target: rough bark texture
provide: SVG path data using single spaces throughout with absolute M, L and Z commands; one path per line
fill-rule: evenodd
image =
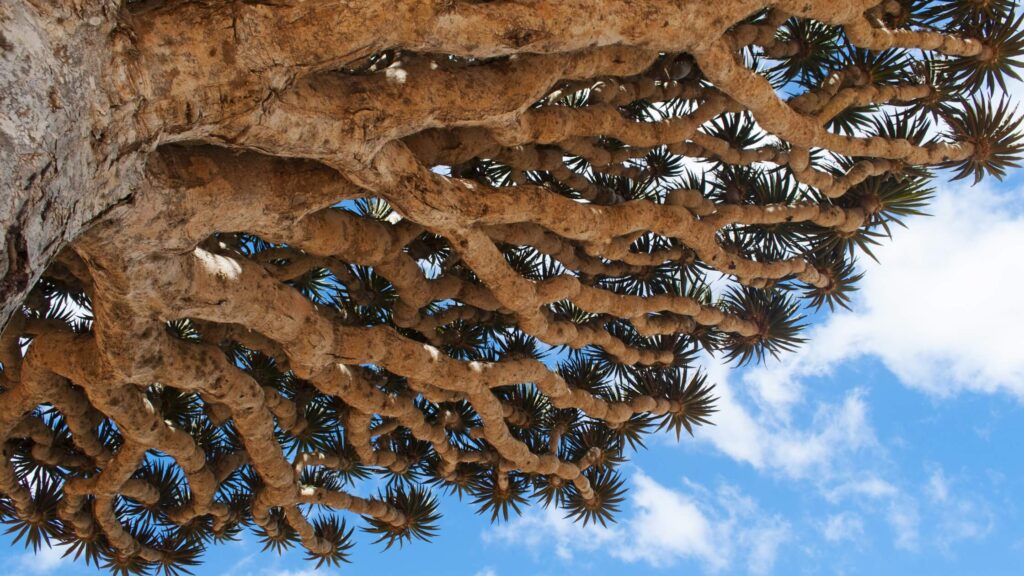
M 0 4 L 0 303 L 0 442 L 0 515 L 33 544 L 52 537 L 114 570 L 187 569 L 209 543 L 249 525 L 274 549 L 300 544 L 320 563 L 344 561 L 350 532 L 327 509 L 352 511 L 387 544 L 431 536 L 437 518 L 428 483 L 471 495 L 482 511 L 505 518 L 531 495 L 585 522 L 606 522 L 622 500 L 615 464 L 653 428 L 690 431 L 713 413 L 712 388 L 692 364 L 700 347 L 743 362 L 799 345 L 799 306 L 844 305 L 858 278 L 852 257 L 929 199 L 929 166 L 953 167 L 961 175 L 1002 174 L 1018 157 L 1016 119 L 981 95 L 994 82 L 971 71 L 1004 64 L 1016 43 L 984 44 L 1020 21 L 1005 13 L 963 19 L 899 2 L 802 0 L 705 2 L 459 1 L 278 2 L 17 0 Z M 390 477 L 389 489 L 373 497 L 358 497 L 348 484 L 372 473 Z M 707 275 L 721 273 L 728 288 L 713 298 Z
M 144 161 L 139 149 L 149 145 L 128 125 L 133 114 L 111 82 L 118 68 L 114 61 L 118 3 L 98 0 L 70 2 L 5 2 L 0 8 L 0 185 L 3 191 L 0 224 L 5 232 L 0 244 L 0 326 L 4 326 L 56 253 L 106 210 L 127 198 L 141 179 Z

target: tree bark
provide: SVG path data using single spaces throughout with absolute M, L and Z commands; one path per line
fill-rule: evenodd
M 142 172 L 141 145 L 133 130 L 125 130 L 133 114 L 119 99 L 110 64 L 117 38 L 117 2 L 105 0 L 82 0 L 54 2 L 47 0 L 16 1 L 0 4 L 0 207 L 0 317 L 1 330 L 53 257 L 71 240 L 111 206 L 129 200 Z

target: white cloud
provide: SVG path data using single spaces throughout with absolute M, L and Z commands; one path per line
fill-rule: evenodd
M 972 490 L 969 483 L 958 482 L 949 479 L 942 467 L 934 467 L 930 473 L 924 487 L 924 491 L 935 505 L 936 517 L 936 544 L 944 551 L 948 552 L 952 545 L 963 540 L 975 540 L 983 538 L 991 532 L 995 523 L 994 515 L 988 502 L 983 496 Z
M 775 563 L 780 546 L 791 539 L 791 529 L 788 523 L 777 518 L 772 522 L 763 526 L 754 528 L 742 533 L 742 541 L 750 550 L 747 561 L 747 568 L 750 573 L 756 575 L 762 575 L 771 573 Z
M 894 533 L 894 546 L 899 549 L 913 551 L 918 549 L 920 537 L 920 516 L 916 501 L 911 498 L 894 498 L 890 504 L 887 515 L 887 519 Z
M 983 499 L 968 496 L 953 499 L 945 509 L 937 529 L 937 543 L 940 548 L 948 552 L 952 545 L 964 540 L 979 540 L 984 538 L 992 532 L 995 524 L 994 514 Z
M 894 540 L 893 544 L 896 548 L 911 551 L 917 551 L 923 548 L 934 547 L 945 553 L 950 553 L 953 545 L 965 540 L 979 540 L 989 535 L 995 526 L 995 516 L 986 498 L 978 493 L 957 489 L 961 485 L 950 480 L 941 467 L 934 467 L 920 487 L 901 492 L 890 492 L 880 498 L 887 500 L 886 520 L 893 531 Z M 923 498 L 916 498 L 913 494 L 922 494 Z
M 306 568 L 308 569 L 296 570 L 282 570 L 278 571 L 272 570 L 265 570 L 261 573 L 266 576 L 324 576 L 334 573 L 329 571 L 312 568 Z
M 635 490 L 630 506 L 638 513 L 626 523 L 627 542 L 613 551 L 614 555 L 628 562 L 642 561 L 654 567 L 671 566 L 681 559 L 694 558 L 704 562 L 713 572 L 722 569 L 729 565 L 728 543 L 723 541 L 725 534 L 732 528 L 727 523 L 715 525 L 698 506 L 694 500 L 683 493 L 666 488 L 641 472 L 634 477 Z
M 633 478 L 634 488 L 630 506 L 638 512 L 623 524 L 627 535 L 611 553 L 628 562 L 643 562 L 655 567 L 671 566 L 682 560 L 696 560 L 710 572 L 736 572 L 735 563 L 745 562 L 747 571 L 753 574 L 764 574 L 772 571 L 780 545 L 791 539 L 791 526 L 780 517 L 764 513 L 753 499 L 740 493 L 735 487 L 724 485 L 712 491 L 696 483 L 684 480 L 686 490 L 675 490 L 662 485 L 640 471 Z
M 1024 246 L 1024 214 L 1019 203 L 1024 197 L 1024 190 L 1000 194 L 985 185 L 972 188 L 962 185 L 939 184 L 941 189 L 929 210 L 935 216 L 913 219 L 907 230 L 897 229 L 894 239 L 875 250 L 881 264 L 863 261 L 866 273 L 852 311 L 834 314 L 810 334 L 811 345 L 767 368 L 754 369 L 746 378 L 758 391 L 761 401 L 783 411 L 799 396 L 800 378 L 828 374 L 840 363 L 868 355 L 879 359 L 904 384 L 937 396 L 948 396 L 962 391 L 1010 393 L 1024 400 L 1024 355 L 1019 354 L 1020 340 L 1008 336 L 1017 324 L 1024 322 L 1024 299 L 1018 298 L 1019 287 L 1024 284 L 1024 268 L 1009 255 L 1014 247 Z
M 641 563 L 657 568 L 671 567 L 683 561 L 697 562 L 708 572 L 737 571 L 735 565 L 744 564 L 751 574 L 768 574 L 774 565 L 779 547 L 791 538 L 790 525 L 779 517 L 765 514 L 753 500 L 727 485 L 713 491 L 686 480 L 682 490 L 664 486 L 639 470 L 634 476 L 627 509 L 635 512 L 613 527 L 589 526 L 585 528 L 564 519 L 564 513 L 555 510 L 531 511 L 506 525 L 495 527 L 483 535 L 484 542 L 505 544 L 525 548 L 537 556 L 552 552 L 563 560 L 574 560 L 581 553 L 601 550 L 628 563 Z
M 1011 102 L 1017 103 L 1024 102 L 1024 81 L 1010 79 L 1007 83 L 1007 93 L 1010 97 Z
M 859 475 L 855 478 L 848 479 L 824 491 L 825 498 L 832 503 L 838 503 L 850 497 L 858 497 L 874 500 L 892 498 L 899 493 L 897 487 L 889 482 L 869 473 Z
M 697 436 L 702 441 L 710 442 L 714 447 L 737 461 L 745 462 L 760 470 L 776 471 L 795 479 L 813 477 L 818 480 L 830 480 L 842 469 L 835 465 L 840 457 L 873 448 L 877 443 L 868 417 L 864 391 L 856 388 L 849 391 L 840 402 L 833 404 L 823 403 L 812 407 L 813 416 L 805 426 L 801 426 L 786 418 L 778 418 L 775 410 L 765 406 L 750 406 L 739 397 L 730 383 L 730 368 L 711 358 L 701 364 L 707 368 L 710 380 L 716 383 L 716 394 L 719 398 L 714 428 Z
M 561 559 L 572 560 L 575 552 L 596 550 L 614 541 L 618 536 L 614 530 L 603 526 L 590 524 L 585 527 L 566 518 L 564 512 L 553 507 L 540 510 L 533 509 L 506 524 L 501 524 L 493 527 L 483 533 L 484 542 L 495 542 L 513 545 L 521 545 L 537 554 L 544 545 L 551 545 L 555 554 Z
M 941 468 L 937 468 L 930 474 L 926 490 L 932 500 L 939 503 L 946 502 L 949 498 L 949 485 Z
M 46 546 L 40 549 L 38 553 L 27 553 L 20 556 L 18 563 L 24 573 L 39 574 L 48 574 L 54 571 L 64 564 L 66 560 L 63 555 L 67 550 L 63 547 L 54 547 Z
M 497 576 L 497 572 L 492 568 L 488 567 L 483 569 L 476 572 L 473 576 Z
M 837 514 L 829 516 L 821 527 L 822 533 L 826 540 L 830 542 L 837 542 L 849 540 L 856 541 L 862 537 L 864 532 L 864 525 L 863 520 L 858 514 L 850 512 L 842 512 Z
M 824 500 L 834 505 L 853 503 L 853 507 L 830 515 L 818 525 L 824 538 L 829 542 L 856 541 L 866 535 L 862 513 L 878 513 L 891 530 L 893 546 L 898 549 L 915 552 L 932 547 L 949 554 L 953 545 L 965 540 L 977 540 L 985 537 L 994 529 L 995 515 L 985 497 L 979 492 L 960 490 L 972 483 L 952 481 L 941 467 L 933 465 L 921 484 L 899 487 L 876 476 L 867 475 L 862 478 L 847 481 L 823 491 Z

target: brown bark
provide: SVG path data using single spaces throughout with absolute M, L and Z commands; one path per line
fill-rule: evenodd
M 78 2 L 5 2 L 0 9 L 0 189 L 2 193 L 0 253 L 0 326 L 5 326 L 13 311 L 58 252 L 106 210 L 129 197 L 140 180 L 144 159 L 140 149 L 146 145 L 130 122 L 132 112 L 110 82 L 117 69 L 112 59 L 118 37 L 115 31 L 116 2 L 93 0 Z

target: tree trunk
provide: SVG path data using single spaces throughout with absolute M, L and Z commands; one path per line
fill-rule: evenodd
M 116 3 L 103 0 L 16 0 L 0 4 L 0 224 L 0 324 L 1 330 L 50 261 L 69 241 L 111 206 L 129 199 L 141 173 L 140 147 L 132 131 L 116 127 L 129 124 L 132 113 L 116 101 L 118 90 L 112 90 L 111 57 L 116 40 Z

